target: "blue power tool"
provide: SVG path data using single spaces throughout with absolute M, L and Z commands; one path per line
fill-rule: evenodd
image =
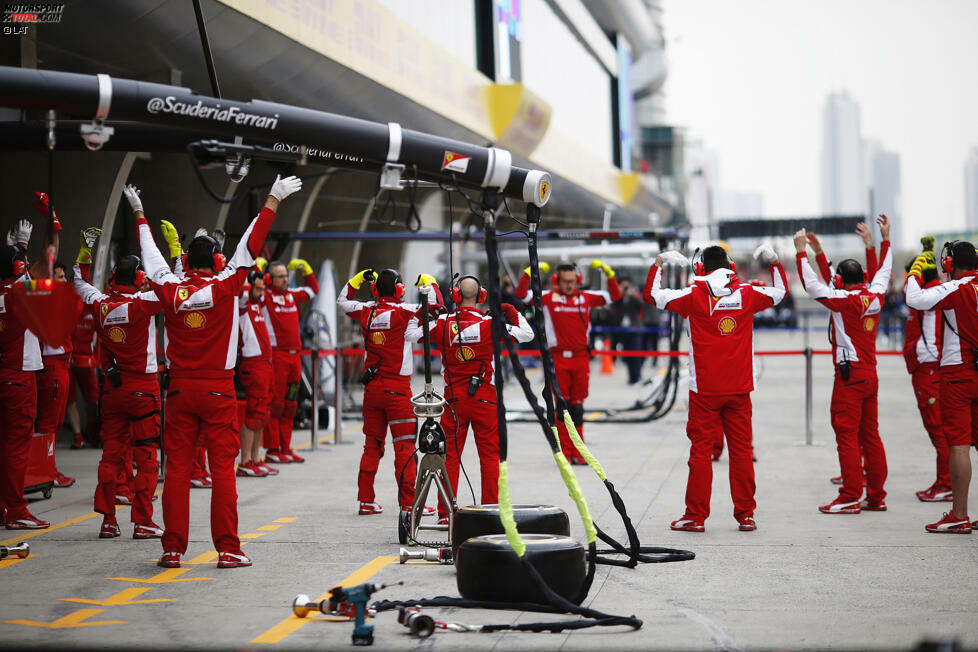
M 329 611 L 333 613 L 339 613 L 348 612 L 349 607 L 353 607 L 355 625 L 352 637 L 352 643 L 356 646 L 372 645 L 374 626 L 366 623 L 367 609 L 367 602 L 372 594 L 386 587 L 403 584 L 403 581 L 392 584 L 385 584 L 365 583 L 352 587 L 337 586 L 330 590 Z

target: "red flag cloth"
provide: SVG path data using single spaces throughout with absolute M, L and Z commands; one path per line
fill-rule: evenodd
M 81 300 L 70 283 L 57 282 L 52 279 L 41 279 L 15 283 L 13 289 L 14 305 L 27 328 L 37 336 L 39 340 L 51 347 L 59 347 L 65 342 L 75 327 L 81 311 Z

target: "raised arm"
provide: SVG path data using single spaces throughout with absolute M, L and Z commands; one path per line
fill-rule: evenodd
M 135 215 L 140 246 L 141 260 L 144 269 L 151 284 L 155 288 L 168 283 L 178 283 L 179 279 L 174 276 L 155 243 L 149 224 L 144 214 L 139 189 L 130 184 L 124 187 L 124 194 Z
M 533 292 L 529 289 L 531 282 L 531 267 L 528 267 L 523 270 L 523 273 L 514 291 L 514 296 L 522 301 L 528 301 L 533 299 Z M 545 262 L 540 262 L 538 268 L 541 275 L 549 273 L 550 269 L 550 265 Z
M 675 251 L 665 251 L 656 258 L 655 264 L 650 267 L 643 293 L 643 300 L 654 305 L 658 308 L 678 313 L 684 316 L 688 316 L 691 306 L 691 288 L 675 289 L 665 289 L 661 288 L 662 274 L 662 265 L 671 264 L 689 265 L 688 259 L 680 253 Z
M 882 238 L 880 253 L 881 263 L 878 270 L 872 273 L 872 281 L 869 287 L 870 292 L 881 294 L 885 294 L 889 286 L 892 270 L 892 253 L 890 249 L 889 235 L 890 229 L 889 219 L 884 215 L 882 215 L 876 220 L 880 227 Z
M 509 335 L 518 342 L 523 343 L 528 342 L 533 340 L 535 335 L 533 329 L 523 315 L 513 306 L 507 303 L 502 303 L 502 309 L 507 321 L 506 329 Z
M 359 272 L 352 278 L 347 283 L 337 296 L 337 306 L 348 315 L 350 315 L 364 309 L 365 304 L 356 300 L 355 297 L 358 291 L 364 282 L 369 282 L 375 277 L 373 268 L 367 268 Z
M 300 269 L 304 280 L 304 287 L 298 288 L 290 291 L 294 298 L 296 303 L 300 304 L 312 299 L 319 293 L 319 289 L 318 282 L 309 263 L 303 259 L 294 259 L 287 264 L 287 269 L 291 271 Z
M 832 288 L 821 282 L 812 267 L 807 256 L 806 246 L 807 240 L 804 228 L 795 233 L 794 240 L 796 251 L 796 261 L 800 278 L 804 288 L 809 295 L 833 311 L 841 311 L 845 305 L 848 296 L 845 291 Z
M 754 251 L 754 258 L 758 260 L 769 264 L 772 277 L 772 286 L 754 286 L 753 290 L 755 294 L 767 298 L 756 307 L 756 312 L 780 303 L 788 293 L 786 277 L 784 270 L 776 254 L 770 245 L 761 245 Z

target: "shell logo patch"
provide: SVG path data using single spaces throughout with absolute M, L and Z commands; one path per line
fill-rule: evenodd
M 867 318 L 864 322 L 864 327 L 867 332 L 872 331 L 875 324 L 873 318 Z
M 189 296 L 189 291 L 186 287 L 181 287 L 177 289 L 177 296 L 180 301 L 186 301 Z
M 386 340 L 384 333 L 380 332 L 373 332 L 370 336 L 371 342 L 376 345 L 383 345 Z
M 718 324 L 718 329 L 723 335 L 727 335 L 734 331 L 737 326 L 737 322 L 731 317 L 728 316 L 721 319 Z
M 186 326 L 192 329 L 199 329 L 205 324 L 206 320 L 205 316 L 200 312 L 194 311 L 187 314 L 184 320 Z
M 473 349 L 467 346 L 463 346 L 458 349 L 456 353 L 456 357 L 460 362 L 464 362 L 469 361 L 475 358 L 475 353 Z
M 111 342 L 118 343 L 123 343 L 126 338 L 125 331 L 118 327 L 114 327 L 108 330 L 107 336 Z

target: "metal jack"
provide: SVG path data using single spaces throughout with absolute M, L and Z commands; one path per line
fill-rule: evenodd
M 452 547 L 444 547 L 439 549 L 429 548 L 422 551 L 412 551 L 406 548 L 399 548 L 399 563 L 403 564 L 410 560 L 419 560 L 429 562 L 436 562 L 442 564 L 453 564 Z
M 0 559 L 3 559 L 9 556 L 15 556 L 21 559 L 27 558 L 30 554 L 30 545 L 26 542 L 21 542 L 10 546 L 0 546 Z

